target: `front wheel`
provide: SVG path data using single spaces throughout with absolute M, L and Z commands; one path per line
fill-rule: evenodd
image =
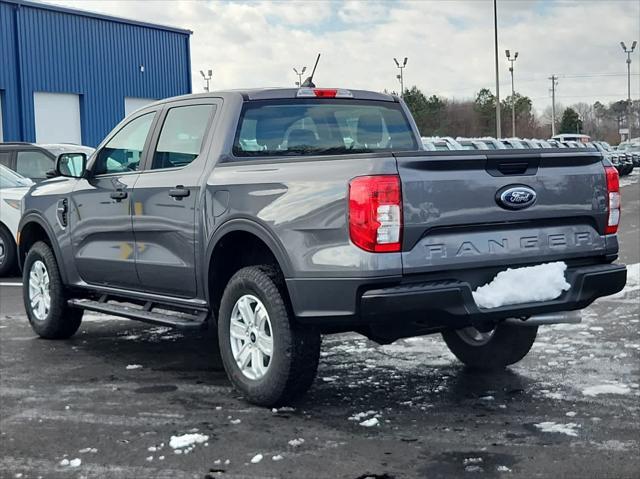
M 537 326 L 518 326 L 501 323 L 489 332 L 482 332 L 473 327 L 444 331 L 442 335 L 445 342 L 452 353 L 468 367 L 480 370 L 497 370 L 518 362 L 526 356 L 535 341 L 537 334 Z
M 271 407 L 287 403 L 306 392 L 311 385 L 316 375 L 319 359 L 321 339 L 319 332 L 315 329 L 301 326 L 295 323 L 284 291 L 284 286 L 273 269 L 267 266 L 254 266 L 241 269 L 230 280 L 223 294 L 218 320 L 218 341 L 224 367 L 232 384 L 251 402 L 258 405 Z
M 61 280 L 56 259 L 50 247 L 45 242 L 37 242 L 30 249 L 25 260 L 23 272 L 23 299 L 28 318 L 33 330 L 41 337 L 47 339 L 65 339 L 74 335 L 81 323 L 83 310 L 67 307 L 64 285 Z

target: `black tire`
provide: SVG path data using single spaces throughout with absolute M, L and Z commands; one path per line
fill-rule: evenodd
M 83 310 L 69 307 L 66 301 L 65 289 L 60 277 L 57 261 L 50 247 L 45 242 L 37 242 L 30 249 L 25 260 L 23 271 L 23 299 L 28 318 L 32 328 L 40 337 L 47 339 L 66 339 L 74 335 L 82 321 Z M 29 295 L 30 287 L 29 283 L 32 267 L 38 261 L 44 264 L 49 280 L 48 292 L 50 299 L 49 310 L 43 318 L 38 318 L 32 307 Z
M 257 405 L 271 407 L 286 404 L 303 394 L 309 389 L 316 376 L 320 353 L 321 337 L 316 329 L 302 326 L 295 323 L 284 289 L 284 285 L 275 270 L 268 266 L 254 266 L 244 268 L 235 273 L 228 283 L 222 297 L 218 321 L 218 332 L 219 346 L 225 371 L 233 385 L 245 396 L 248 401 Z M 252 295 L 262 302 L 268 314 L 273 342 L 273 354 L 270 358 L 266 372 L 261 378 L 251 379 L 244 374 L 234 358 L 231 343 L 231 316 L 236 302 L 245 295 Z
M 463 363 L 470 368 L 478 370 L 493 370 L 502 369 L 523 359 L 528 353 L 535 341 L 537 334 L 537 326 L 515 326 L 502 323 L 497 325 L 491 336 L 488 340 L 475 342 L 467 338 L 463 330 L 447 330 L 442 333 L 443 339 L 452 353 Z
M 15 270 L 17 258 L 17 250 L 15 241 L 11 233 L 4 225 L 0 224 L 0 277 L 7 276 Z

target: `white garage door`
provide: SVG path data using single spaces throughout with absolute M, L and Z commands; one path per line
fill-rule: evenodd
M 36 139 L 36 143 L 69 143 L 82 144 L 79 100 L 79 96 L 74 94 L 58 93 L 34 92 L 34 104 Z
M 143 107 L 157 100 L 146 98 L 129 97 L 125 97 L 124 99 L 125 113 L 125 117 L 132 113 L 138 109 Z
M 36 91 L 33 95 L 33 104 L 36 122 L 36 143 L 69 143 L 82 144 L 82 135 L 80 127 L 80 97 L 71 93 L 48 93 Z

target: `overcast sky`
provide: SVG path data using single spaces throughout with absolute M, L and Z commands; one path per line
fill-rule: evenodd
M 55 0 L 56 4 L 193 30 L 191 45 L 194 92 L 203 91 L 199 69 L 213 68 L 213 89 L 293 85 L 297 78 L 291 68 L 312 67 L 317 52 L 323 53 L 315 79 L 318 86 L 335 86 L 379 90 L 399 90 L 393 57 L 409 58 L 405 73 L 405 86 L 416 85 L 426 93 L 461 99 L 470 98 L 482 87 L 495 88 L 492 0 L 348 1 L 333 0 L 296 2 L 175 0 L 171 1 Z M 640 0 L 498 0 L 501 98 L 510 93 L 510 79 L 504 49 L 520 52 L 515 67 L 516 91 L 531 97 L 538 112 L 550 103 L 550 74 L 558 74 L 557 101 L 565 105 L 582 101 L 591 103 L 597 100 L 605 103 L 626 97 L 627 87 L 625 56 L 619 43 L 640 40 Z M 632 98 L 640 97 L 640 55 L 637 47 L 632 57 Z

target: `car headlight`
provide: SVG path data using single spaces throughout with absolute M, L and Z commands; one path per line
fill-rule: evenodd
M 20 210 L 21 208 L 21 202 L 20 200 L 12 199 L 4 199 L 4 202 L 8 204 L 11 207 Z

